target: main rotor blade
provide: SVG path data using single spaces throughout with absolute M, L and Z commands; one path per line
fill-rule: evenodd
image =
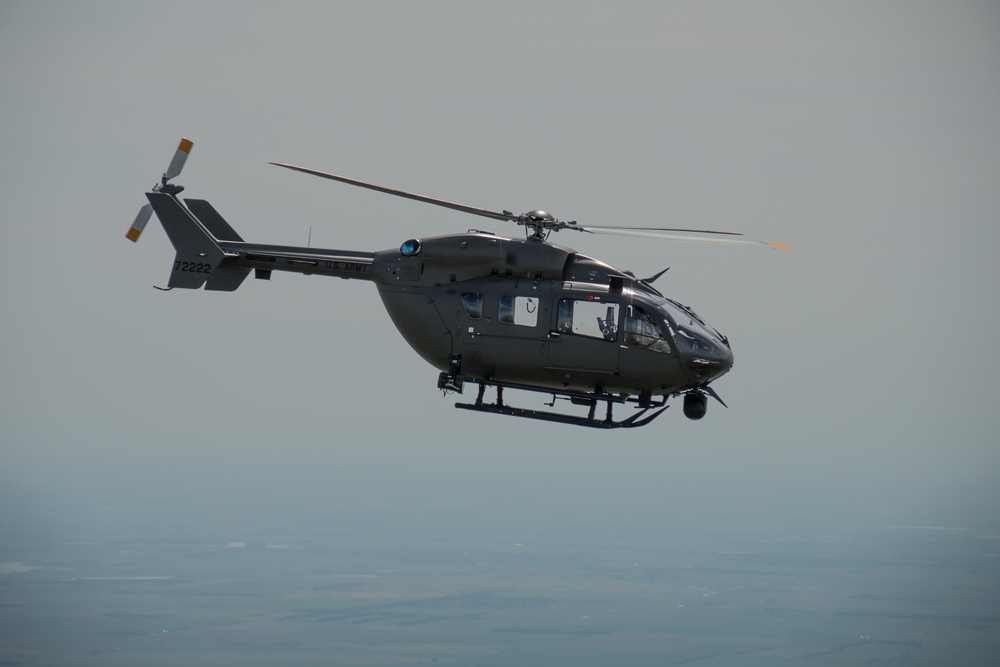
M 673 234 L 658 234 L 651 231 L 643 231 L 619 228 L 593 228 L 588 226 L 582 230 L 597 234 L 662 240 L 693 243 L 759 247 L 768 247 L 776 249 L 794 249 L 794 246 L 776 242 L 760 241 L 745 239 L 686 236 Z
M 337 175 L 308 168 L 283 163 L 269 162 L 273 165 L 309 174 L 392 195 L 414 200 L 497 220 L 509 221 L 517 220 L 517 216 L 508 212 L 496 212 L 425 196 Z
M 649 227 L 596 225 L 590 225 L 588 224 L 583 227 L 584 230 L 597 229 L 616 230 L 655 231 L 672 232 L 693 233 L 714 234 L 721 235 L 742 236 L 743 234 L 739 232 L 714 230 L 691 229 L 685 228 L 671 228 Z

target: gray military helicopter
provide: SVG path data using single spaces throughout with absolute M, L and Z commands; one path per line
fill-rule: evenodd
M 474 403 L 456 403 L 457 408 L 599 428 L 646 426 L 666 410 L 668 398 L 683 396 L 683 414 L 696 421 L 706 414 L 709 395 L 725 405 L 710 384 L 730 370 L 734 359 L 729 340 L 686 306 L 665 296 L 651 285 L 664 271 L 645 279 L 548 241 L 550 233 L 563 231 L 772 248 L 792 248 L 786 244 L 739 239 L 735 232 L 667 228 L 607 227 L 560 220 L 539 209 L 522 214 L 491 211 L 411 193 L 290 164 L 270 163 L 284 168 L 525 227 L 525 238 L 505 238 L 483 231 L 404 240 L 399 248 L 370 252 L 247 243 L 207 200 L 178 198 L 183 187 L 169 182 L 181 172 L 193 144 L 183 138 L 169 167 L 151 191 L 126 236 L 136 242 L 154 211 L 177 252 L 166 290 L 177 288 L 235 291 L 252 270 L 256 279 L 269 280 L 274 270 L 373 281 L 391 319 L 410 347 L 440 372 L 437 386 L 446 392 L 462 393 L 466 382 L 479 385 Z M 504 389 L 551 394 L 550 409 L 560 399 L 588 409 L 586 416 L 515 407 L 504 402 Z M 634 407 L 630 416 L 616 421 L 612 415 L 615 404 Z M 495 402 L 484 402 L 486 387 L 495 387 Z

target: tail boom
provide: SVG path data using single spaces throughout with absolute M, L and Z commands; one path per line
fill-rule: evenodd
M 238 256 L 226 261 L 255 269 L 260 277 L 262 272 L 280 271 L 295 272 L 308 275 L 314 274 L 352 279 L 373 280 L 372 266 L 374 261 L 374 253 L 368 252 L 272 245 L 239 243 L 240 244 L 226 243 L 222 247 Z
M 332 276 L 348 279 L 373 280 L 374 253 L 304 247 L 246 243 L 210 204 L 203 200 L 186 200 L 187 207 L 171 194 L 151 192 L 146 196 L 177 252 L 168 285 L 172 288 L 200 289 L 203 285 L 206 290 L 235 291 L 253 269 L 257 278 L 269 279 L 272 271 L 281 271 Z

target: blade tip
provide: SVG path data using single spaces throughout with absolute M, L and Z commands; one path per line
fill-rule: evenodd
M 140 236 L 141 232 L 140 230 L 134 228 L 130 228 L 125 236 L 129 240 L 133 242 L 137 242 Z
M 796 249 L 796 247 L 794 246 L 777 242 L 766 242 L 770 247 L 776 249 Z
M 193 146 L 193 142 L 186 138 L 182 138 L 180 143 L 178 149 L 179 150 L 185 153 L 190 153 Z

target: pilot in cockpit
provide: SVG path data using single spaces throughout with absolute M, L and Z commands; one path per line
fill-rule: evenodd
M 650 313 L 642 306 L 631 304 L 626 309 L 625 325 L 626 335 L 626 343 L 664 353 L 670 353 L 671 349 L 660 326 Z

